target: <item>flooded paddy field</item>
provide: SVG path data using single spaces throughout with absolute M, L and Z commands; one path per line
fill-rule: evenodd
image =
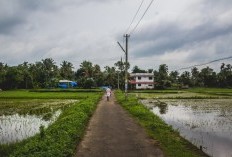
M 67 108 L 79 101 L 72 99 L 0 99 L 0 144 L 9 144 L 13 143 L 18 142 L 34 135 L 40 131 L 40 127 L 42 126 L 46 128 L 51 124 L 56 121 L 56 120 L 65 108 Z
M 217 157 L 231 157 L 232 155 L 232 99 L 228 98 L 224 99 L 173 99 L 167 98 L 169 99 L 142 99 L 141 102 L 146 106 L 154 113 L 163 119 L 166 123 L 170 125 L 175 129 L 180 132 L 180 135 L 188 140 L 210 156 Z

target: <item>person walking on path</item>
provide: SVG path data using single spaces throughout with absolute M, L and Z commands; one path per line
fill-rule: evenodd
M 117 104 L 115 98 L 113 91 L 111 94 L 111 101 L 107 102 L 103 95 L 102 99 L 99 103 L 97 108 L 90 121 L 85 135 L 81 143 L 77 146 L 76 157 L 164 157 L 164 153 L 159 147 L 156 141 L 148 137 L 145 130 L 139 125 L 137 123 L 121 106 Z
M 108 102 L 111 95 L 111 89 L 108 87 L 107 86 L 106 93 L 107 100 Z

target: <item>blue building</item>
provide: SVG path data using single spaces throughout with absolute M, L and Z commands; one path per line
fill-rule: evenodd
M 77 87 L 77 82 L 72 81 L 68 80 L 60 80 L 58 86 L 59 87 L 64 89 L 68 88 L 72 88 Z

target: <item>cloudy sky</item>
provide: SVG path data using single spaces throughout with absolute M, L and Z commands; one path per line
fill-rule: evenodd
M 25 61 L 32 63 L 47 58 L 53 58 L 58 66 L 64 60 L 68 61 L 73 63 L 76 69 L 84 59 L 100 65 L 102 68 L 107 65 L 112 66 L 122 57 L 124 58 L 124 54 L 117 43 L 125 44 L 123 38 L 123 33 L 130 33 L 144 12 L 151 0 L 145 0 L 137 17 L 128 32 L 126 31 L 142 0 L 41 0 L 0 0 L 0 62 L 6 63 L 11 66 L 20 64 Z M 129 42 L 129 60 L 132 67 L 137 65 L 141 68 L 146 69 L 151 68 L 156 69 L 159 65 L 164 63 L 168 65 L 170 70 L 174 70 L 180 68 L 206 62 L 220 58 L 232 56 L 232 0 L 154 0 L 150 8 L 135 31 L 130 35 Z M 221 62 L 217 62 L 208 66 L 215 67 L 220 66 Z M 232 60 L 230 59 L 223 62 L 232 64 Z

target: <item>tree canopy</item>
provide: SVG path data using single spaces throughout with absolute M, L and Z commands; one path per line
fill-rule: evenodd
M 79 69 L 75 71 L 72 63 L 67 61 L 62 61 L 61 66 L 57 66 L 55 61 L 51 58 L 47 58 L 40 61 L 32 63 L 25 62 L 16 66 L 10 66 L 6 64 L 0 62 L 0 89 L 22 89 L 45 88 L 53 88 L 57 87 L 59 79 L 64 79 L 76 81 L 78 82 L 78 86 L 84 88 L 90 88 L 102 86 L 111 86 L 114 88 L 118 87 L 122 89 L 124 88 L 125 78 L 125 62 L 121 61 L 117 61 L 113 67 L 107 66 L 102 70 L 100 66 L 89 61 L 83 61 L 80 65 Z M 220 70 L 217 74 L 212 68 L 208 67 L 203 68 L 200 70 L 195 67 L 189 71 L 185 71 L 181 73 L 174 71 L 169 72 L 167 64 L 161 64 L 158 70 L 151 69 L 145 70 L 141 69 L 136 64 L 132 69 L 132 73 L 154 73 L 154 80 L 157 88 L 178 87 L 182 86 L 199 87 L 221 87 L 225 88 L 232 87 L 232 66 L 229 64 L 221 63 Z

